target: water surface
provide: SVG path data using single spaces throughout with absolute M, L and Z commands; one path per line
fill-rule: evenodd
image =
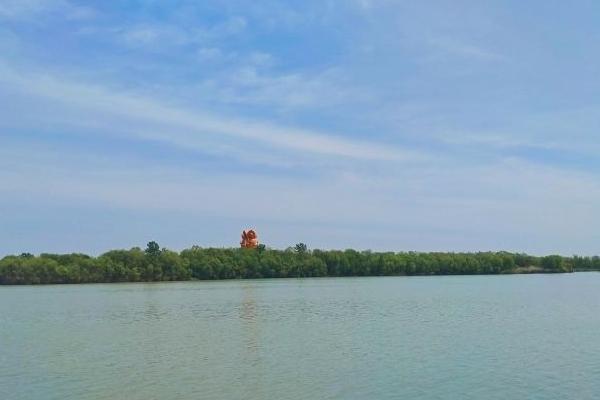
M 163 283 L 0 287 L 0 399 L 134 399 L 452 399 L 598 399 L 600 395 L 600 273 L 580 273 L 556 275 L 350 278 Z

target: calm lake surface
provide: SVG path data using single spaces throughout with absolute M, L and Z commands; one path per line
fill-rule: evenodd
M 553 275 L 351 278 L 164 283 L 0 287 L 0 399 L 374 399 L 600 399 L 600 272 Z

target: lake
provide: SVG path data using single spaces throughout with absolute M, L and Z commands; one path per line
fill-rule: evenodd
M 600 272 L 546 275 L 337 278 L 158 283 L 0 287 L 0 399 L 129 399 L 562 399 L 600 399 Z

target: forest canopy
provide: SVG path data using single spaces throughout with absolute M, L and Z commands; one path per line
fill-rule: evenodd
M 462 253 L 380 252 L 348 250 L 309 250 L 305 244 L 300 243 L 285 250 L 269 249 L 262 245 L 255 249 L 229 248 L 202 248 L 197 246 L 177 252 L 162 248 L 155 242 L 150 242 L 144 250 L 138 247 L 127 250 L 111 250 L 95 258 L 84 254 L 51 254 L 43 253 L 37 256 L 27 253 L 3 257 L 0 261 L 0 284 L 48 284 L 71 283 L 138 282 L 197 280 L 272 278 L 366 276 L 437 275 L 531 273 L 559 273 L 600 269 L 600 257 L 566 257 L 555 255 L 538 257 L 519 253 L 497 252 Z

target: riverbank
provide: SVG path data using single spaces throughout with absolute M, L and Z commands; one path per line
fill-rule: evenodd
M 560 273 L 600 269 L 600 257 L 564 257 L 556 255 L 538 257 L 520 253 L 498 252 L 461 253 L 378 252 L 349 250 L 307 250 L 305 246 L 298 246 L 284 250 L 267 249 L 209 248 L 194 247 L 177 252 L 161 248 L 152 242 L 145 251 L 137 247 L 127 250 L 111 250 L 97 257 L 80 254 L 41 254 L 37 256 L 27 253 L 16 256 L 7 256 L 0 260 L 0 285 L 19 284 L 96 283 L 121 282 L 139 282 L 271 278 L 361 276 L 512 274 L 536 273 Z

